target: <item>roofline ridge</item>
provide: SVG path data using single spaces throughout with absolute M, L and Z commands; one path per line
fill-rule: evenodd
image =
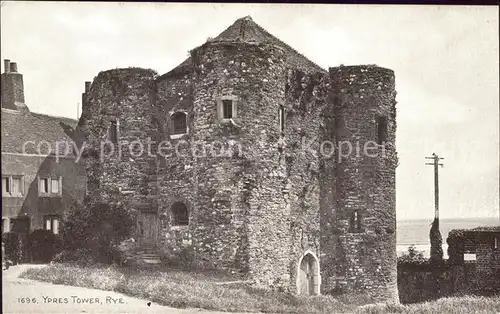
M 48 117 L 60 119 L 65 119 L 72 120 L 76 122 L 78 122 L 78 119 L 74 119 L 69 117 L 59 116 L 52 115 L 36 112 L 31 112 L 32 115 L 36 115 Z
M 308 61 L 310 63 L 316 67 L 317 67 L 323 70 L 323 71 L 327 71 L 328 70 L 324 69 L 313 61 L 308 58 L 291 46 L 286 43 L 276 36 L 267 31 L 266 29 L 254 21 L 252 19 L 252 21 L 260 30 L 264 32 L 268 35 L 273 37 L 281 44 L 287 48 L 291 50 Z

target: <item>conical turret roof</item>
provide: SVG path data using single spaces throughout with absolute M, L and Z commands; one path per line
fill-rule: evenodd
M 308 72 L 326 72 L 325 70 L 276 37 L 268 32 L 262 27 L 253 21 L 250 15 L 237 20 L 230 26 L 216 37 L 208 40 L 208 42 L 236 42 L 262 44 L 272 44 L 280 47 L 284 50 L 287 57 L 286 61 L 290 67 L 299 69 Z M 190 65 L 191 63 L 191 58 L 188 58 L 169 73 L 177 71 Z

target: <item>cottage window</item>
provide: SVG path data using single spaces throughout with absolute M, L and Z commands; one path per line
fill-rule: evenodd
M 189 223 L 189 214 L 186 205 L 180 202 L 176 202 L 178 203 L 173 204 L 171 208 L 172 226 L 179 226 L 188 225 Z
M 39 188 L 41 193 L 48 194 L 49 192 L 49 182 L 48 178 L 40 178 L 40 184 Z
M 112 120 L 111 123 L 109 130 L 109 139 L 112 143 L 117 144 L 118 142 L 118 122 L 114 120 Z
M 54 178 L 46 177 L 40 177 L 39 180 L 39 194 L 45 196 L 56 195 L 60 195 L 62 190 L 61 187 L 61 177 Z
M 284 131 L 284 118 L 285 120 L 284 113 L 284 108 L 281 104 L 279 110 L 279 122 L 280 132 L 283 133 Z
M 59 187 L 59 179 L 52 179 L 51 182 L 51 193 L 56 194 L 58 194 L 60 190 Z
M 381 116 L 377 118 L 377 141 L 379 145 L 383 145 L 387 140 L 388 136 L 388 129 L 387 122 L 387 118 L 383 116 Z
M 227 99 L 222 101 L 223 107 L 223 118 L 226 119 L 231 119 L 233 116 L 233 101 Z
M 22 182 L 21 177 L 13 177 L 12 180 L 12 188 L 11 195 L 16 196 L 21 196 L 23 192 L 22 189 Z
M 171 117 L 171 119 L 173 127 L 173 134 L 183 134 L 187 133 L 187 117 L 186 113 L 182 112 L 175 112 Z
M 10 196 L 10 177 L 2 177 L 2 196 Z
M 2 177 L 2 196 L 9 197 L 15 197 L 22 196 L 23 194 L 22 176 L 6 176 Z
M 53 232 L 54 234 L 58 234 L 59 232 L 59 223 L 60 219 L 59 216 L 51 215 L 50 216 L 46 216 L 44 217 L 45 223 L 45 230 L 49 230 Z

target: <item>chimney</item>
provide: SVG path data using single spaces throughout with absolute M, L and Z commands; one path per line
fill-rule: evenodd
M 85 93 L 89 92 L 91 86 L 91 82 L 87 81 L 85 83 Z
M 9 59 L 5 59 L 4 62 L 4 71 L 5 73 L 9 73 L 10 71 L 10 61 Z
M 10 72 L 15 73 L 17 73 L 17 63 L 13 62 L 11 63 L 10 64 Z
M 5 58 L 4 62 L 5 72 L 1 74 L 1 90 L 2 88 L 1 98 L 2 108 L 20 111 L 29 111 L 29 110 L 25 103 L 23 78 L 22 74 L 17 72 L 17 64 Z

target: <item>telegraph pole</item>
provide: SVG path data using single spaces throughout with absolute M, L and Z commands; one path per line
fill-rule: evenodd
M 439 178 L 439 166 L 443 166 L 443 164 L 439 163 L 439 161 L 444 159 L 434 153 L 433 152 L 432 157 L 424 157 L 427 159 L 431 159 L 434 161 L 431 163 L 426 163 L 426 165 L 430 165 L 434 166 L 434 174 L 435 194 L 435 218 L 438 219 L 439 217 Z

